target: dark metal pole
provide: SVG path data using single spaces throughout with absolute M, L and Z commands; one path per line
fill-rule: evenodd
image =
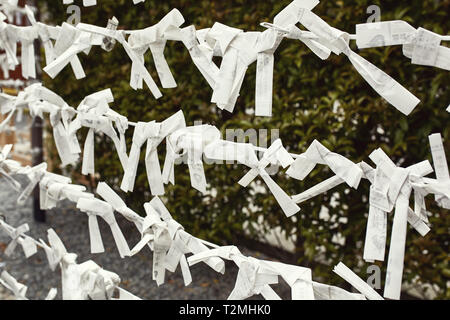
M 43 162 L 43 150 L 42 145 L 43 123 L 42 119 L 36 117 L 33 122 L 32 129 L 32 162 L 33 166 L 37 165 Z M 40 209 L 40 196 L 39 183 L 35 189 L 33 193 L 33 213 L 35 221 L 40 222 L 45 222 L 46 218 L 45 211 Z
M 31 128 L 32 161 L 33 167 L 43 162 L 43 121 L 40 117 L 35 117 Z M 39 183 L 35 189 L 33 193 L 33 213 L 35 221 L 40 222 L 45 222 L 46 218 L 45 211 L 40 209 L 40 196 Z M 41 49 L 39 40 L 35 40 L 34 44 L 37 68 L 36 79 L 38 82 L 41 78 L 41 68 L 40 53 Z M 32 1 L 32 5 L 36 8 L 35 16 L 38 22 L 40 17 L 36 1 Z

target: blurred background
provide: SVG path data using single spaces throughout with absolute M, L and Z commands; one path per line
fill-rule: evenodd
M 321 60 L 299 41 L 284 40 L 275 54 L 273 113 L 271 118 L 254 116 L 256 63 L 249 67 L 234 113 L 222 111 L 210 102 L 212 91 L 196 67 L 183 44 L 179 42 L 167 42 L 165 56 L 179 87 L 172 89 L 161 89 L 164 96 L 156 101 L 148 89 L 135 91 L 129 86 L 131 62 L 120 44 L 109 53 L 94 46 L 89 55 L 79 54 L 87 78 L 76 81 L 71 68 L 65 68 L 54 80 L 42 73 L 43 84 L 63 97 L 71 106 L 76 107 L 85 96 L 110 87 L 115 97 L 113 109 L 133 121 L 163 120 L 182 108 L 189 126 L 198 121 L 217 126 L 224 135 L 227 129 L 268 130 L 267 144 L 270 144 L 272 130 L 278 130 L 284 146 L 292 153 L 303 153 L 315 138 L 329 149 L 342 155 L 356 163 L 363 160 L 369 163 L 368 155 L 379 146 L 398 164 L 403 167 L 431 158 L 428 135 L 441 132 L 446 151 L 450 146 L 447 106 L 450 101 L 450 74 L 442 69 L 413 65 L 403 54 L 400 46 L 360 50 L 352 43 L 352 49 L 394 78 L 422 101 L 408 118 L 383 100 L 362 78 L 344 55 L 333 55 L 326 61 Z M 248 169 L 238 164 L 204 165 L 209 189 L 205 196 L 191 187 L 187 165 L 175 166 L 175 186 L 167 186 L 163 200 L 174 217 L 192 235 L 222 245 L 232 244 L 268 258 L 312 268 L 314 280 L 350 289 L 349 285 L 331 270 L 341 260 L 363 279 L 368 279 L 367 264 L 362 259 L 368 212 L 369 182 L 364 180 L 357 191 L 342 185 L 301 205 L 301 212 L 294 217 L 287 218 L 263 182 L 258 178 L 246 189 L 236 183 Z M 173 8 L 179 9 L 186 21 L 183 26 L 194 25 L 198 29 L 211 27 L 215 21 L 247 31 L 265 31 L 260 22 L 268 22 L 291 1 L 287 0 L 246 1 L 176 0 L 164 1 L 150 0 L 135 6 L 131 0 L 99 0 L 96 7 L 82 7 L 82 0 L 73 2 L 79 6 L 81 22 L 105 27 L 114 15 L 119 21 L 119 29 L 142 29 L 155 24 Z M 408 226 L 405 260 L 403 298 L 449 299 L 450 270 L 448 253 L 450 218 L 447 211 L 436 206 L 430 197 L 427 207 L 433 214 L 430 218 L 431 232 L 424 238 Z M 448 34 L 450 25 L 450 2 L 435 0 L 391 1 L 358 0 L 327 1 L 323 0 L 313 11 L 334 27 L 353 34 L 357 23 L 365 23 L 370 16 L 366 9 L 373 4 L 379 6 L 382 20 L 403 20 L 415 27 L 422 27 L 442 35 Z M 126 194 L 119 190 L 123 172 L 112 142 L 105 137 L 96 137 L 95 152 L 96 176 L 81 177 L 81 166 L 61 168 L 50 130 L 44 130 L 44 160 L 51 165 L 49 171 L 64 174 L 73 178 L 73 182 L 84 184 L 94 191 L 99 181 L 106 181 L 137 212 L 144 213 L 143 204 L 151 199 L 143 159 L 139 166 L 134 192 Z M 272 177 L 290 195 L 297 194 L 332 176 L 332 172 L 325 166 L 319 166 L 303 181 L 290 179 L 281 171 Z M 41 22 L 53 25 L 75 21 L 73 14 L 61 1 L 39 0 L 34 5 L 38 8 Z M 15 146 L 15 156 L 26 164 L 30 159 L 29 137 L 12 132 L 0 134 L 1 145 L 18 141 L 25 147 Z M 153 78 L 158 79 L 151 55 L 146 54 L 146 65 Z M 382 272 L 381 285 L 383 289 L 387 263 L 379 263 Z M 165 142 L 159 147 L 160 163 L 164 164 Z M 79 131 L 79 139 L 82 146 L 87 133 L 87 129 Z M 393 214 L 389 214 L 388 245 L 391 229 Z M 221 293 L 226 281 L 215 283 Z M 66 246 L 72 246 L 71 235 L 67 234 Z M 129 151 L 133 134 L 127 133 Z M 29 126 L 23 125 L 23 132 L 29 135 Z M 11 209 L 4 201 L 0 210 Z M 61 223 L 61 232 L 70 227 Z M 50 228 L 51 222 L 57 217 L 46 219 Z M 63 210 L 73 210 L 68 203 Z M 193 298 L 187 294 L 176 298 Z M 4 90 L 15 89 L 5 85 Z M 120 267 L 115 271 L 121 276 Z M 87 236 L 87 225 L 83 226 Z

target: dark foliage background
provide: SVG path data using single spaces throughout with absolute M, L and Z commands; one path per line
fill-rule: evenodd
M 79 55 L 88 77 L 77 82 L 70 67 L 53 80 L 44 75 L 45 85 L 59 94 L 74 107 L 87 95 L 105 88 L 111 88 L 116 99 L 113 108 L 133 121 L 163 120 L 182 108 L 189 125 L 198 120 L 217 126 L 224 132 L 228 129 L 279 129 L 281 139 L 290 152 L 302 153 L 315 138 L 331 150 L 341 154 L 356 162 L 364 160 L 370 163 L 367 155 L 379 146 L 400 165 L 407 166 L 431 157 L 428 141 L 428 134 L 441 132 L 448 148 L 450 139 L 448 121 L 450 116 L 445 110 L 450 101 L 448 72 L 435 68 L 412 65 L 399 46 L 358 51 L 353 43 L 352 48 L 400 82 L 423 101 L 409 117 L 403 115 L 377 95 L 355 70 L 344 55 L 334 56 L 323 62 L 299 41 L 285 40 L 277 51 L 274 76 L 274 109 L 272 118 L 255 117 L 246 113 L 246 109 L 254 110 L 256 63 L 249 68 L 234 114 L 223 112 L 209 102 L 212 91 L 195 66 L 182 43 L 169 42 L 165 54 L 178 85 L 176 89 L 162 89 L 163 97 L 156 101 L 148 89 L 133 91 L 129 85 L 131 62 L 120 45 L 108 53 L 95 46 L 89 56 Z M 363 181 L 357 192 L 343 185 L 304 204 L 296 219 L 287 219 L 272 196 L 266 193 L 257 193 L 236 183 L 248 170 L 240 165 L 205 165 L 207 179 L 212 195 L 203 196 L 191 187 L 187 166 L 176 166 L 176 185 L 167 187 L 165 201 L 177 220 L 193 235 L 222 244 L 240 244 L 255 245 L 263 235 L 249 223 L 244 231 L 244 221 L 258 222 L 258 216 L 264 216 L 264 231 L 279 226 L 289 235 L 296 235 L 295 255 L 278 250 L 270 251 L 278 258 L 313 268 L 313 279 L 345 287 L 344 281 L 332 272 L 332 267 L 341 260 L 366 280 L 368 265 L 361 261 L 368 208 L 368 181 Z M 198 29 L 212 26 L 215 21 L 246 30 L 263 30 L 259 22 L 271 21 L 276 13 L 288 4 L 289 0 L 246 1 L 242 0 L 223 1 L 151 0 L 134 7 L 131 0 L 99 0 L 97 7 L 83 8 L 80 0 L 74 2 L 82 7 L 81 22 L 105 26 L 109 17 L 117 16 L 121 28 L 138 29 L 155 24 L 173 8 L 179 8 L 186 20 L 185 26 L 193 23 Z M 393 1 L 342 0 L 338 1 L 323 1 L 313 10 L 334 27 L 354 34 L 356 23 L 363 23 L 368 19 L 367 6 L 374 4 L 381 6 L 381 20 L 405 20 L 415 27 L 423 27 L 440 34 L 449 34 L 450 2 L 434 0 Z M 448 251 L 450 215 L 429 202 L 428 206 L 433 215 L 430 219 L 432 230 L 424 239 L 408 226 L 404 280 L 435 284 L 440 288 L 439 298 L 450 298 L 450 293 L 446 285 L 450 276 Z M 123 175 L 119 160 L 109 139 L 100 138 L 96 144 L 96 171 L 100 174 L 93 178 L 92 187 L 100 180 L 118 188 Z M 304 182 L 290 179 L 282 172 L 273 177 L 288 194 L 296 194 L 332 175 L 328 168 L 319 165 Z M 141 160 L 134 194 L 122 194 L 130 206 L 142 212 L 143 202 L 151 200 L 144 165 Z M 70 16 L 60 1 L 38 1 L 47 23 L 60 24 Z M 329 207 L 330 221 L 318 218 L 322 205 Z M 148 53 L 145 61 L 153 77 L 158 79 L 151 57 Z M 331 241 L 337 233 L 347 238 L 344 246 Z M 165 156 L 165 143 L 159 147 L 161 166 Z M 333 206 L 327 205 L 336 191 L 340 195 Z M 80 167 L 73 168 L 72 177 L 80 177 Z M 386 264 L 379 264 L 383 272 L 383 287 Z M 131 148 L 131 129 L 127 140 Z M 49 138 L 49 150 L 54 150 Z M 86 131 L 80 137 L 83 143 Z M 270 246 L 260 246 L 268 251 Z

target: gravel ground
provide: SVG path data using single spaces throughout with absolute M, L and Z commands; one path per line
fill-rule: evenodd
M 226 270 L 225 275 L 218 274 L 204 263 L 198 264 L 191 267 L 193 283 L 185 288 L 180 268 L 174 273 L 166 272 L 166 282 L 159 287 L 151 278 L 152 254 L 148 248 L 144 249 L 138 254 L 130 258 L 121 259 L 116 248 L 110 229 L 102 219 L 98 219 L 106 253 L 94 255 L 90 254 L 90 247 L 87 215 L 77 210 L 74 203 L 67 201 L 60 202 L 57 208 L 47 211 L 47 222 L 43 224 L 34 222 L 32 215 L 32 199 L 28 199 L 27 203 L 22 207 L 16 206 L 17 192 L 10 188 L 4 179 L 0 179 L 0 213 L 4 214 L 9 225 L 16 227 L 23 223 L 28 223 L 30 227 L 29 235 L 36 239 L 42 238 L 47 242 L 47 229 L 53 228 L 57 233 L 64 243 L 68 251 L 78 254 L 78 263 L 88 260 L 92 260 L 105 269 L 117 273 L 122 279 L 121 287 L 144 299 L 153 300 L 197 300 L 226 299 L 233 288 L 237 273 L 237 267 L 231 262 L 226 262 Z M 0 270 L 5 269 L 20 282 L 28 286 L 27 297 L 31 299 L 44 299 L 51 287 L 58 288 L 57 299 L 61 299 L 61 277 L 59 268 L 54 273 L 49 269 L 44 250 L 39 249 L 37 254 L 26 260 L 20 245 L 11 257 L 6 257 L 3 252 L 10 240 L 4 232 L 0 231 Z M 131 249 L 140 239 L 140 235 L 132 224 L 117 214 L 117 221 Z M 280 285 L 272 286 L 282 298 L 290 298 L 289 288 L 280 278 Z M 269 259 L 260 253 L 240 248 L 243 253 L 257 258 L 264 259 Z M 12 298 L 6 290 L 0 286 L 0 300 Z M 17 176 L 16 179 L 25 185 L 27 181 L 27 177 Z

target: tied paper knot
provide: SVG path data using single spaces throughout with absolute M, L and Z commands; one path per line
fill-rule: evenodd
M 46 62 L 47 65 L 51 63 L 55 58 L 54 49 L 53 44 L 51 40 L 52 39 L 50 34 L 49 27 L 41 22 L 37 22 L 33 10 L 27 5 L 25 5 L 25 10 L 27 17 L 31 24 L 35 29 L 41 40 L 44 47 Z
M 105 251 L 98 224 L 97 216 L 99 216 L 108 223 L 112 233 L 121 258 L 126 256 L 130 256 L 130 250 L 121 230 L 120 229 L 115 218 L 113 208 L 106 202 L 96 199 L 92 199 L 80 198 L 77 203 L 77 208 L 86 213 L 89 218 L 89 227 L 91 246 L 91 253 L 101 253 Z
M 83 300 L 88 300 L 89 298 L 93 300 L 109 300 L 112 298 L 114 291 L 118 286 L 121 280 L 117 274 L 103 269 L 92 261 L 87 261 L 81 264 L 72 266 L 75 272 L 79 273 L 80 285 L 82 292 Z
M 67 105 L 61 97 L 44 87 L 40 83 L 36 83 L 27 87 L 16 97 L 2 94 L 0 101 L 2 113 L 10 112 L 8 116 L 0 126 L 2 127 L 11 120 L 13 114 L 17 109 L 19 117 L 23 111 L 23 107 L 29 107 L 31 117 L 37 117 L 44 118 L 44 112 L 50 114 L 50 122 L 53 128 L 53 134 L 58 153 L 61 159 L 63 166 L 75 163 L 78 159 L 78 154 L 80 151 L 77 139 L 75 134 L 69 135 L 68 130 L 69 122 L 75 114 L 75 110 Z
M 5 145 L 0 153 L 0 175 L 1 175 L 5 178 L 9 185 L 15 189 L 15 190 L 19 191 L 21 186 L 19 182 L 12 178 L 9 173 L 10 165 L 13 164 L 11 161 L 7 160 L 7 158 L 12 149 L 13 145 Z
M 413 27 L 405 21 L 397 20 L 393 21 L 386 21 L 373 23 L 359 24 L 356 25 L 356 43 L 359 49 L 378 47 L 385 46 L 402 45 L 403 53 L 406 57 L 411 59 L 411 63 L 419 65 L 432 66 L 446 70 L 450 70 L 450 48 L 441 45 L 441 41 L 446 39 L 442 36 L 420 27 L 417 29 Z
M 36 64 L 35 57 L 34 40 L 38 38 L 38 33 L 36 28 L 32 26 L 26 27 L 20 27 L 10 26 L 12 30 L 16 32 L 15 36 L 17 37 L 21 44 L 21 60 L 22 76 L 26 79 L 32 78 L 36 78 Z
M 246 299 L 257 294 L 261 294 L 265 299 L 272 300 L 280 300 L 280 298 L 269 285 L 278 283 L 278 276 L 281 276 L 287 283 L 291 287 L 293 300 L 297 300 L 314 299 L 312 276 L 311 270 L 307 268 L 287 265 L 269 261 L 265 261 L 243 256 L 235 246 L 228 246 L 214 249 L 196 254 L 188 258 L 188 261 L 191 266 L 211 256 L 218 256 L 224 259 L 234 261 L 239 269 L 235 287 L 230 295 L 228 299 Z
M 274 24 L 267 23 L 261 23 L 262 26 L 275 29 L 280 31 L 285 34 L 285 38 L 291 39 L 298 40 L 305 44 L 309 49 L 321 59 L 324 60 L 328 59 L 331 53 L 331 50 L 319 42 L 317 36 L 311 32 L 301 30 L 292 23 L 297 20 L 292 14 L 288 12 L 288 16 L 277 16 L 274 21 Z M 275 24 L 276 23 L 280 25 Z
M 40 243 L 46 254 L 50 269 L 55 272 L 56 267 L 61 264 L 63 266 L 67 264 L 68 262 L 77 259 L 75 254 L 68 253 L 63 243 L 56 233 L 53 229 L 48 229 L 47 234 L 49 245 L 48 245 L 40 238 Z
M 77 203 L 79 199 L 84 198 L 91 198 L 95 197 L 91 194 L 86 192 L 86 186 L 68 184 L 60 183 L 52 183 L 48 188 L 46 196 L 56 205 L 57 202 L 64 199 L 68 199 L 73 202 Z M 47 205 L 49 202 L 47 200 Z
M 230 27 L 216 22 L 213 26 L 204 33 L 200 32 L 197 37 L 201 38 L 201 49 L 209 48 L 209 53 L 206 57 L 212 61 L 213 55 L 220 56 L 223 58 L 217 74 L 214 69 L 214 77 L 213 94 L 210 102 L 216 103 L 220 109 L 225 109 L 232 112 L 239 94 L 239 90 L 245 74 L 246 66 L 239 65 L 241 54 L 239 48 L 231 45 L 233 41 L 243 34 L 242 30 Z
M 363 174 L 361 168 L 357 165 L 343 156 L 329 150 L 316 140 L 315 139 L 306 152 L 299 156 L 286 172 L 289 176 L 295 179 L 302 180 L 314 169 L 317 164 L 323 164 L 329 166 L 332 171 L 340 178 L 346 182 L 349 186 L 356 189 L 358 186 Z M 298 196 L 294 196 L 294 200 L 301 203 L 302 199 Z
M 0 111 L 2 115 L 7 114 L 6 118 L 0 124 L 0 132 L 2 132 L 6 129 L 8 124 L 11 120 L 15 113 L 19 108 L 19 104 L 18 102 L 21 97 L 23 97 L 23 93 L 18 95 L 17 97 L 12 96 L 2 93 L 0 93 Z
M 40 182 L 43 178 L 45 176 L 47 168 L 47 164 L 46 163 L 42 163 L 32 168 L 26 168 L 19 173 L 21 173 L 27 175 L 30 181 L 30 182 L 25 188 L 19 196 L 17 200 L 17 204 L 21 206 L 25 204 L 26 200 L 28 199 L 35 188 Z
M 185 286 L 187 286 L 192 282 L 192 278 L 186 258 L 186 254 L 193 252 L 198 245 L 193 245 L 196 241 L 192 236 L 185 232 L 183 227 L 179 223 L 174 220 L 167 209 L 159 198 L 155 197 L 150 203 L 146 204 L 148 210 L 151 212 L 150 207 L 154 210 L 165 223 L 170 237 L 171 242 L 164 260 L 164 267 L 171 272 L 175 272 L 179 264 L 180 265 Z
M 369 204 L 369 213 L 367 223 L 366 236 L 364 246 L 364 253 L 363 257 L 365 261 L 372 262 L 376 260 L 380 261 L 384 261 L 387 232 L 387 212 L 391 212 L 401 188 L 399 181 L 406 181 L 404 169 L 397 171 L 397 180 L 394 180 L 392 188 L 391 187 L 390 177 L 385 175 L 380 168 L 374 169 L 362 161 L 360 165 L 364 173 L 365 178 L 369 180 L 372 185 L 370 189 Z M 408 208 L 407 219 L 408 223 L 414 228 L 423 236 L 424 236 L 431 230 L 415 212 Z M 380 150 L 373 152 L 372 158 L 376 159 L 381 162 L 391 160 Z M 375 180 L 377 185 L 375 187 Z
M 54 197 L 51 197 L 49 193 L 50 186 L 55 183 L 59 183 L 58 187 L 61 187 L 63 185 L 67 185 L 71 183 L 71 179 L 63 176 L 45 172 L 42 177 L 39 185 L 40 191 L 40 206 L 42 210 L 46 210 L 54 208 L 59 200 Z M 54 192 L 58 190 L 52 190 Z
M 177 30 L 185 21 L 181 13 L 177 9 L 173 9 L 159 22 L 155 25 L 142 30 L 131 31 L 128 39 L 128 43 L 130 47 L 142 63 L 144 63 L 144 56 L 148 49 L 151 51 L 157 72 L 163 88 L 173 88 L 177 86 L 166 60 L 164 56 L 164 50 L 167 41 L 166 32 L 170 33 L 170 31 Z M 134 89 L 143 89 L 143 76 L 140 69 L 134 61 L 132 66 L 130 86 Z
M 116 274 L 103 269 L 91 260 L 85 262 L 80 264 L 76 263 L 77 255 L 73 254 L 66 254 L 61 264 L 62 282 L 62 292 L 63 300 L 111 300 L 114 291 L 120 282 L 120 277 Z
M 279 296 L 273 291 L 269 285 L 278 283 L 278 277 L 276 274 L 264 273 L 264 270 L 260 266 L 260 261 L 252 258 L 248 258 L 242 255 L 237 247 L 233 246 L 229 246 L 227 247 L 222 247 L 196 254 L 188 258 L 189 265 L 191 266 L 208 258 L 216 256 L 228 260 L 234 261 L 239 269 L 234 289 L 229 295 L 228 300 L 243 300 L 256 295 L 261 294 L 265 299 L 276 300 L 281 300 Z
M 29 300 L 26 296 L 26 294 L 28 287 L 20 283 L 5 270 L 0 276 L 0 284 L 2 285 L 13 293 L 17 301 L 18 300 Z M 51 288 L 45 299 L 46 300 L 54 300 L 56 296 L 57 292 L 57 288 Z
M 184 231 L 183 227 L 173 219 L 170 213 L 159 198 L 155 197 L 151 202 L 146 205 L 146 209 L 151 213 L 150 207 L 154 210 L 163 221 L 172 241 L 169 249 L 166 255 L 164 264 L 166 269 L 172 272 L 176 270 L 178 264 L 180 264 L 184 280 L 186 286 L 192 282 L 192 278 L 190 273 L 185 254 L 190 253 L 196 254 L 208 250 L 206 243 L 209 247 L 214 245 L 196 238 Z M 224 262 L 219 258 L 212 257 L 204 262 L 217 272 L 222 273 L 224 272 L 225 268 Z
M 206 179 L 203 166 L 203 150 L 211 143 L 220 139 L 220 132 L 216 127 L 208 125 L 200 125 L 177 130 L 167 138 L 167 152 L 162 175 L 165 184 L 171 183 L 174 184 L 175 180 L 174 167 L 177 160 L 186 156 L 188 164 L 191 182 L 192 187 L 203 193 L 206 193 Z
M 241 186 L 246 187 L 259 175 L 265 182 L 283 210 L 287 217 L 289 217 L 301 210 L 282 189 L 275 182 L 266 171 L 266 167 L 270 164 L 276 164 L 280 163 L 283 168 L 290 166 L 294 161 L 293 159 L 283 146 L 281 140 L 277 139 L 267 150 L 260 161 L 258 161 L 254 152 L 250 153 L 255 156 L 251 161 L 251 165 L 252 169 L 238 182 Z
M 10 25 L 4 22 L 6 17 L 2 14 L 0 18 L 0 47 L 5 51 L 9 70 L 14 70 L 17 65 L 20 65 L 16 55 L 17 49 L 17 38 L 15 33 L 12 29 Z
M 153 251 L 153 264 L 152 279 L 156 281 L 157 285 L 159 286 L 164 282 L 166 266 L 165 264 L 167 252 L 169 251 L 172 240 L 170 236 L 167 224 L 162 221 L 157 211 L 147 202 L 144 206 L 146 212 L 146 216 L 143 221 L 142 230 L 142 238 L 136 246 L 131 251 L 132 255 L 137 253 L 146 245 L 151 241 L 150 247 Z
M 132 255 L 137 254 L 147 243 L 154 252 L 153 259 L 153 267 L 152 278 L 156 281 L 158 286 L 164 283 L 166 269 L 174 273 L 179 263 L 181 267 L 184 280 L 186 286 L 192 282 L 192 278 L 184 254 L 190 252 L 181 239 L 178 231 L 182 229 L 182 226 L 172 219 L 169 213 L 159 198 L 154 198 L 151 202 L 144 205 L 145 210 L 147 215 L 144 219 L 142 227 L 142 239 L 132 250 Z M 164 212 L 163 216 L 166 218 L 163 222 L 162 217 L 154 208 L 155 207 Z
M 54 54 L 57 58 L 48 64 L 43 70 L 52 78 L 54 78 L 70 63 L 75 75 L 76 79 L 81 79 L 86 76 L 80 61 L 77 55 L 82 52 L 88 54 L 93 44 L 94 45 L 102 45 L 103 39 L 101 36 L 82 31 L 78 28 L 64 22 L 61 27 L 54 46 Z
M 208 61 L 212 61 L 214 55 L 223 57 L 219 70 L 215 70 L 214 66 L 204 67 L 205 63 L 199 64 L 198 67 L 208 71 L 209 77 L 213 78 L 213 81 L 209 81 L 214 91 L 212 97 L 211 102 L 217 103 L 218 108 L 233 112 L 247 69 L 253 62 L 257 61 L 256 86 L 256 110 L 255 112 L 257 116 L 271 116 L 272 110 L 273 75 L 274 63 L 274 53 L 281 42 L 283 34 L 275 30 L 267 30 L 264 32 L 243 32 L 242 30 L 226 26 L 220 23 L 215 23 L 211 29 L 201 30 L 197 31 L 197 37 L 200 42 L 199 48 L 202 50 Z
M 267 185 L 284 212 L 287 216 L 291 216 L 301 210 L 286 193 L 286 192 L 279 187 L 266 171 L 266 167 L 270 164 L 280 164 L 285 168 L 294 162 L 292 158 L 282 145 L 281 140 L 277 139 L 264 154 L 261 160 L 258 159 L 254 145 L 244 143 L 236 143 L 223 140 L 219 140 L 208 145 L 205 149 L 205 156 L 209 159 L 227 161 L 236 161 L 251 168 L 251 169 L 238 183 L 243 186 L 246 187 L 259 175 Z
M 144 82 L 146 83 L 153 95 L 156 99 L 160 98 L 162 95 L 158 87 L 146 68 L 143 61 L 141 59 L 133 50 L 130 45 L 125 38 L 125 30 L 114 30 L 114 28 L 104 28 L 92 25 L 81 23 L 79 23 L 76 29 L 80 31 L 86 36 L 83 37 L 89 39 L 89 34 L 91 38 L 91 44 L 96 45 L 102 45 L 105 37 L 110 39 L 114 39 L 121 43 L 127 54 L 131 60 L 134 66 L 135 74 L 139 74 L 139 77 L 142 77 Z M 91 46 L 87 46 L 88 50 Z M 84 42 L 90 42 L 85 40 Z M 82 50 L 77 51 L 81 52 Z
M 1 284 L 6 288 L 12 292 L 17 300 L 29 300 L 26 296 L 27 291 L 28 287 L 20 283 L 12 276 L 5 270 L 1 273 L 0 278 L 0 284 Z
M 30 230 L 28 224 L 23 224 L 15 229 L 11 227 L 1 220 L 0 221 L 0 225 L 2 228 L 9 236 L 12 240 L 7 246 L 4 252 L 7 257 L 11 256 L 18 244 L 21 245 L 26 258 L 29 258 L 37 252 L 37 247 L 35 243 L 34 243 L 32 239 L 24 234 Z
M 256 81 L 255 114 L 257 116 L 263 116 L 272 117 L 272 106 L 273 84 L 274 60 L 275 62 L 274 53 L 279 46 L 285 34 L 274 29 L 268 29 L 260 35 L 256 48 L 257 48 L 257 64 Z
M 183 112 L 181 110 L 159 124 L 154 121 L 148 123 L 138 122 L 134 130 L 132 147 L 130 152 L 129 159 L 121 185 L 121 189 L 126 192 L 133 191 L 140 154 L 140 149 L 146 141 L 147 145 L 145 160 L 147 176 L 150 188 L 153 195 L 164 195 L 164 190 L 163 177 L 161 171 L 158 155 L 157 148 L 164 139 L 181 128 L 185 128 L 185 120 Z
M 43 118 L 43 112 L 46 112 L 50 114 L 50 122 L 53 128 L 53 134 L 58 153 L 61 159 L 63 166 L 76 163 L 78 161 L 81 150 L 75 132 L 69 133 L 70 122 L 77 112 L 65 102 L 60 96 L 38 83 L 27 87 L 25 90 L 31 98 L 30 104 L 31 116 L 35 115 Z
M 214 89 L 219 75 L 219 69 L 215 63 L 212 60 L 214 54 L 214 50 L 206 41 L 205 37 L 209 29 L 199 30 L 197 31 L 193 25 L 181 29 L 178 33 L 178 38 L 182 41 L 189 53 L 194 63 L 210 86 L 210 87 Z M 177 36 L 175 33 L 174 36 Z
M 118 212 L 122 215 L 129 221 L 134 222 L 139 231 L 142 231 L 141 217 L 136 213 L 132 210 L 128 208 L 123 200 L 104 182 L 100 182 L 97 187 L 96 193 L 101 196 L 104 200 L 110 204 L 114 210 Z
M 421 177 L 430 173 L 433 171 L 429 162 L 425 161 L 409 167 L 406 169 L 398 168 L 381 149 L 377 149 L 369 156 L 381 171 L 384 176 L 384 180 L 390 181 L 387 193 L 380 194 L 385 199 L 387 198 L 395 204 L 395 212 L 392 230 L 391 243 L 389 253 L 386 280 L 384 291 L 384 298 L 399 299 L 401 290 L 406 238 L 406 229 L 408 220 L 409 200 L 412 189 L 410 181 L 410 174 Z M 375 201 L 371 198 L 371 205 L 375 205 Z M 395 177 L 395 182 L 388 178 Z
M 94 153 L 94 132 L 100 132 L 108 136 L 113 142 L 119 157 L 122 166 L 125 170 L 128 162 L 128 158 L 126 152 L 125 138 L 124 134 L 127 127 L 127 122 L 121 117 L 110 109 L 108 104 L 113 102 L 114 98 L 110 89 L 106 89 L 87 96 L 78 107 L 78 116 L 70 125 L 70 133 L 72 134 L 82 127 L 87 127 L 89 130 L 85 143 L 83 158 L 82 175 L 95 174 Z M 113 126 L 113 122 L 117 124 L 120 132 L 120 140 Z

